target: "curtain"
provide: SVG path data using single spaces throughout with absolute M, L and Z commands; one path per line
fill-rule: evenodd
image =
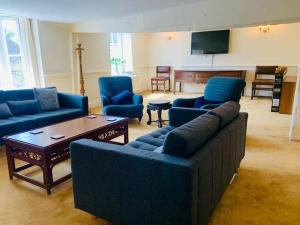
M 37 37 L 34 36 L 39 34 L 35 33 L 34 33 L 31 19 L 24 18 L 20 18 L 18 19 L 20 30 L 20 36 L 23 49 L 25 68 L 26 79 L 30 82 L 29 86 L 38 87 L 43 87 L 45 86 L 41 66 L 39 63 L 38 55 L 39 53 L 36 42 L 37 38 Z

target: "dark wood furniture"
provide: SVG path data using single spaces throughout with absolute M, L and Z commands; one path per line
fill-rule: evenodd
M 253 97 L 259 97 L 256 93 L 257 90 L 260 90 L 273 92 L 274 85 L 275 81 L 275 73 L 278 66 L 256 66 L 255 75 L 255 79 L 252 83 L 252 88 L 251 99 L 253 99 Z M 270 78 L 266 78 L 267 75 Z
M 206 84 L 208 80 L 208 79 L 214 76 L 239 77 L 238 78 L 245 80 L 246 72 L 248 71 L 244 70 L 216 70 L 212 69 L 210 70 L 199 70 L 195 71 L 183 70 L 175 70 L 174 75 L 174 95 L 176 92 L 176 84 L 179 83 L 179 91 L 181 92 L 182 83 L 192 83 L 201 84 L 199 83 Z M 244 90 L 242 94 L 244 95 Z
M 162 120 L 161 116 L 162 110 L 167 110 L 171 108 L 172 107 L 172 103 L 171 105 L 170 101 L 164 100 L 152 100 L 154 101 L 150 101 L 147 106 L 147 113 L 149 117 L 149 119 L 147 123 L 149 125 L 153 122 L 157 122 L 159 128 L 163 127 L 162 126 L 162 123 L 168 120 Z M 158 120 L 154 121 L 152 121 L 151 116 L 151 111 L 157 111 L 158 115 Z
M 295 76 L 288 76 L 284 77 L 281 94 L 280 104 L 279 109 L 279 113 L 284 114 L 291 114 L 294 100 L 295 91 L 296 87 L 296 83 L 297 77 Z
M 152 94 L 154 90 L 153 87 L 156 86 L 156 91 L 158 91 L 160 85 L 163 85 L 164 91 L 165 93 L 166 89 L 166 84 L 168 81 L 168 91 L 170 91 L 170 81 L 171 67 L 169 66 L 157 66 L 156 69 L 156 77 L 152 77 L 151 80 L 151 86 Z
M 30 131 L 4 137 L 3 139 L 6 145 L 6 150 L 8 166 L 9 176 L 11 180 L 15 177 L 23 180 L 40 187 L 46 189 L 48 194 L 51 194 L 51 188 L 71 178 L 71 174 L 68 174 L 54 181 L 52 170 L 55 165 L 70 158 L 69 146 L 71 142 L 79 139 L 86 138 L 95 140 L 120 144 L 122 143 L 110 141 L 115 138 L 124 135 L 124 144 L 128 143 L 128 119 L 126 118 L 115 117 L 116 121 L 108 121 L 107 119 L 113 117 L 98 115 L 93 119 L 84 117 L 37 129 L 43 131 L 43 133 L 37 134 L 32 134 Z M 33 166 L 39 166 L 43 172 L 43 182 L 37 180 L 20 173 L 18 173 Z M 26 162 L 26 164 L 17 168 L 15 164 L 15 159 L 16 159 Z M 61 134 L 65 136 L 63 139 L 55 140 L 50 137 L 56 134 Z

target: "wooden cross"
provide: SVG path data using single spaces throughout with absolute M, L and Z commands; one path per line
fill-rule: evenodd
M 80 78 L 80 93 L 83 97 L 85 95 L 84 82 L 83 72 L 82 67 L 82 53 L 84 50 L 81 46 L 81 44 L 77 44 L 78 47 L 75 50 L 77 51 L 79 58 L 79 62 Z

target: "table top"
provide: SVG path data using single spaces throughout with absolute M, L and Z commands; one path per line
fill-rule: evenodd
M 152 100 L 147 104 L 154 105 L 163 105 L 170 104 L 170 101 L 166 100 Z
M 83 136 L 98 130 L 108 128 L 123 122 L 128 122 L 128 118 L 97 115 L 95 114 L 96 118 L 81 117 L 76 119 L 70 120 L 52 125 L 21 133 L 7 136 L 3 137 L 3 141 L 8 141 L 19 142 L 38 147 L 43 148 L 49 147 L 59 143 L 66 142 L 71 139 L 83 137 Z M 58 135 L 64 135 L 65 137 L 56 140 L 51 138 L 51 136 L 60 134 Z M 43 133 L 36 134 L 32 134 L 31 131 L 43 131 Z M 115 117 L 116 120 L 112 121 L 107 120 Z

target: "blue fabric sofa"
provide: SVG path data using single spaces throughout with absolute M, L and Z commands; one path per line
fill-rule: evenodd
M 192 120 L 184 124 L 174 123 L 179 113 L 170 109 L 169 114 L 171 120 L 168 126 L 141 137 L 123 146 L 86 140 L 81 140 L 71 143 L 71 153 L 72 171 L 75 207 L 103 219 L 107 220 L 116 225 L 207 225 L 212 214 L 233 176 L 238 170 L 241 161 L 245 153 L 245 145 L 247 121 L 247 113 L 240 113 L 238 104 L 234 102 L 229 102 L 210 111 L 198 110 L 198 116 L 191 116 Z
M 194 108 L 207 109 L 211 109 L 216 107 L 223 103 L 228 101 L 232 101 L 239 102 L 241 97 L 241 94 L 246 84 L 244 80 L 239 78 L 229 77 L 220 77 L 216 76 L 209 79 L 205 88 L 204 92 L 204 96 L 196 98 L 186 99 L 181 98 L 177 99 L 173 102 L 173 107 Z
M 12 116 L 4 119 L 0 119 L 0 144 L 2 145 L 1 137 L 8 135 L 25 131 L 29 130 L 72 119 L 83 116 L 88 114 L 88 98 L 73 94 L 62 93 L 58 93 L 58 98 L 60 107 L 58 110 L 45 112 L 40 112 L 36 114 L 30 115 L 24 115 Z M 0 91 L 0 104 L 9 101 L 22 101 L 31 100 L 35 99 L 33 89 L 24 89 L 22 90 L 16 90 Z
M 126 76 L 113 76 L 111 77 L 103 77 L 99 78 L 100 97 L 102 102 L 102 110 L 104 115 L 108 115 L 125 117 L 132 118 L 137 118 L 141 121 L 143 114 L 143 96 L 139 95 L 133 93 L 132 81 L 130 77 Z M 125 91 L 131 93 L 130 99 L 125 102 L 121 104 L 115 104 L 112 102 L 112 98 Z

